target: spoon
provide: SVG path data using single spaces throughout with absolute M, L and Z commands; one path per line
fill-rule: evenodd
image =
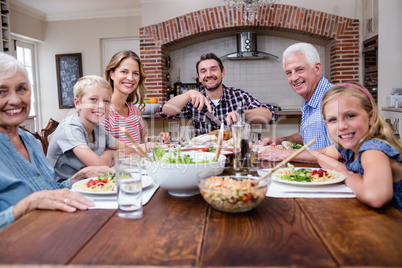
M 301 153 L 317 141 L 314 139 L 299 149 L 287 158 L 278 164 L 268 172 L 256 180 L 262 180 L 266 178 L 278 169 L 287 163 L 295 157 Z
M 122 127 L 121 130 L 126 136 L 130 141 L 138 152 L 145 157 L 148 161 L 152 162 L 152 160 L 142 149 L 139 145 L 132 137 L 129 132 L 124 128 L 126 127 Z

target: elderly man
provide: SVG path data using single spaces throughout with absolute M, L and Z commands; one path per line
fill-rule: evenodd
M 229 88 L 222 84 L 222 80 L 225 75 L 225 70 L 221 61 L 214 53 L 209 53 L 201 56 L 200 60 L 196 63 L 196 68 L 199 80 L 205 88 L 200 92 L 195 90 L 191 90 L 183 94 L 178 95 L 167 102 L 160 108 L 159 113 L 164 118 L 176 118 L 177 114 L 181 112 L 181 116 L 192 120 L 196 131 L 196 135 L 207 133 L 220 128 L 219 124 L 209 119 L 206 114 L 207 111 L 220 119 L 224 118 L 227 126 L 237 121 L 236 110 L 240 104 L 245 110 L 245 117 L 246 121 L 265 124 L 275 122 L 277 117 L 272 106 L 263 104 L 241 89 Z
M 293 90 L 305 100 L 301 109 L 302 113 L 302 120 L 300 130 L 301 131 L 286 137 L 276 138 L 265 138 L 260 145 L 273 144 L 280 144 L 284 141 L 290 141 L 301 144 L 305 144 L 314 139 L 317 141 L 308 149 L 318 149 L 327 147 L 332 144 L 327 131 L 324 120 L 321 114 L 321 103 L 324 93 L 333 86 L 321 73 L 321 65 L 319 55 L 315 47 L 307 43 L 297 43 L 287 48 L 283 54 L 283 66 L 289 83 Z M 259 155 L 268 160 L 279 160 L 285 157 L 292 152 L 282 152 L 269 148 Z

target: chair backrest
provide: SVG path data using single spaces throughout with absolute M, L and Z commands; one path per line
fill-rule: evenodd
M 50 118 L 48 123 L 46 127 L 45 128 L 41 130 L 41 135 L 40 135 L 43 141 L 43 149 L 46 156 L 48 148 L 52 135 L 56 129 L 59 124 L 59 122 Z
M 44 143 L 42 138 L 39 134 L 38 132 L 32 132 L 24 127 L 22 126 L 20 126 L 18 127 L 27 132 L 28 132 L 34 136 L 37 140 L 39 144 L 42 148 L 43 150 L 44 148 Z

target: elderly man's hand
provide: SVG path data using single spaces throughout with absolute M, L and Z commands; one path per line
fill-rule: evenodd
M 274 147 L 267 147 L 266 149 L 258 154 L 258 158 L 262 160 L 273 161 L 281 161 L 285 159 L 290 155 L 289 152 L 292 151 L 293 153 L 293 150 L 287 150 L 281 149 Z

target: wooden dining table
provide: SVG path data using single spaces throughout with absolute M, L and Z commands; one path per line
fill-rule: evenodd
M 252 211 L 234 214 L 221 212 L 209 206 L 200 195 L 182 198 L 171 196 L 165 189 L 159 188 L 153 197 L 144 207 L 144 213 L 141 219 L 131 220 L 118 217 L 116 209 L 79 211 L 72 213 L 54 211 L 36 210 L 26 215 L 0 232 L 0 265 L 20 264 L 43 265 L 121 265 L 148 266 L 253 266 L 276 267 L 338 267 L 361 266 L 402 267 L 402 213 L 389 205 L 379 209 L 370 208 L 354 198 L 276 198 L 266 197 L 262 203 Z

